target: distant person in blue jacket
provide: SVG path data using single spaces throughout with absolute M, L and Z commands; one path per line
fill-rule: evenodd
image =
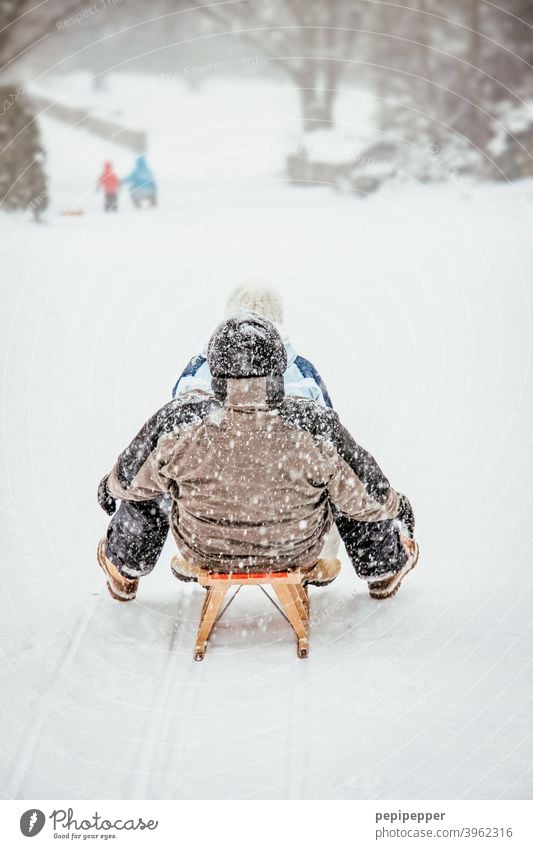
M 130 195 L 133 203 L 136 208 L 140 208 L 144 200 L 147 200 L 152 207 L 157 206 L 157 188 L 154 175 L 150 167 L 147 162 L 145 154 L 137 157 L 133 171 L 126 177 L 121 180 L 121 184 L 129 184 L 130 188 Z
M 225 308 L 226 317 L 230 317 L 242 310 L 249 310 L 263 316 L 274 323 L 280 332 L 284 341 L 287 353 L 288 366 L 284 375 L 285 391 L 286 395 L 305 397 L 315 400 L 324 407 L 333 407 L 329 393 L 322 379 L 313 364 L 297 354 L 283 329 L 283 310 L 280 297 L 271 286 L 261 283 L 243 283 L 234 289 L 230 295 Z M 207 362 L 207 345 L 204 350 L 192 358 L 179 377 L 172 391 L 172 398 L 195 389 L 211 393 L 211 375 Z
M 313 364 L 296 353 L 283 328 L 283 309 L 280 297 L 272 287 L 263 283 L 247 282 L 238 286 L 232 291 L 226 304 L 225 315 L 229 318 L 244 310 L 255 312 L 273 322 L 281 334 L 286 348 L 288 365 L 284 375 L 284 383 L 286 395 L 310 398 L 325 407 L 333 408 L 329 393 L 322 379 Z M 207 344 L 203 351 L 192 358 L 177 380 L 172 392 L 173 398 L 195 390 L 211 393 L 211 374 L 207 361 Z M 321 583 L 330 583 L 339 573 L 341 565 L 338 555 L 341 539 L 335 523 L 325 537 L 320 560 L 328 573 L 318 577 Z

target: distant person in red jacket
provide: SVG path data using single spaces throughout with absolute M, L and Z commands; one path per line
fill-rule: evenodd
M 113 169 L 112 165 L 110 161 L 105 161 L 102 173 L 98 179 L 97 184 L 97 189 L 102 188 L 104 192 L 104 212 L 118 211 L 118 192 L 120 181 Z

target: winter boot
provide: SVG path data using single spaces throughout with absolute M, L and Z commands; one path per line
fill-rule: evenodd
M 183 582 L 197 582 L 197 577 L 200 571 L 199 567 L 191 565 L 191 564 L 175 555 L 171 561 L 171 570 L 174 577 Z
M 105 554 L 106 539 L 102 539 L 98 544 L 97 553 L 97 558 L 98 562 L 105 574 L 107 579 L 107 588 L 112 598 L 120 602 L 127 602 L 135 599 L 139 581 L 139 578 L 128 578 L 122 575 Z
M 408 554 L 408 558 L 405 564 L 395 575 L 381 580 L 368 582 L 369 593 L 372 598 L 379 600 L 389 598 L 396 594 L 404 577 L 416 566 L 419 556 L 419 548 L 415 540 L 403 536 L 399 536 Z
M 335 558 L 320 558 L 317 562 L 306 574 L 302 584 L 320 587 L 328 586 L 339 574 L 341 567 L 341 563 L 339 559 Z

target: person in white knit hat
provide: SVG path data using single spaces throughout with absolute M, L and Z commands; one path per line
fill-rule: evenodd
M 272 286 L 261 281 L 244 281 L 233 289 L 228 298 L 225 308 L 225 318 L 231 318 L 243 310 L 256 313 L 273 322 L 282 336 L 286 348 L 288 365 L 284 375 L 285 393 L 291 396 L 307 397 L 326 407 L 333 407 L 330 396 L 324 382 L 312 363 L 298 355 L 287 336 L 283 326 L 283 308 L 280 296 Z M 197 390 L 211 393 L 211 375 L 207 361 L 207 344 L 203 351 L 192 358 L 179 377 L 173 389 L 172 398 L 187 392 Z
M 226 317 L 231 317 L 238 311 L 245 309 L 263 316 L 279 327 L 283 325 L 283 309 L 281 299 L 277 291 L 271 286 L 265 283 L 257 281 L 244 281 L 231 292 L 226 304 L 225 311 Z
M 261 281 L 244 281 L 231 291 L 225 306 L 225 318 L 235 317 L 244 310 L 258 314 L 272 322 L 277 328 L 285 344 L 288 365 L 284 375 L 285 395 L 309 398 L 325 407 L 333 407 L 327 388 L 313 364 L 304 358 L 298 355 L 288 338 L 283 326 L 283 307 L 280 295 L 272 286 Z M 176 382 L 172 394 L 173 398 L 195 391 L 212 393 L 212 378 L 207 359 L 207 344 L 203 351 L 192 358 Z M 325 537 L 320 559 L 317 564 L 315 585 L 327 585 L 339 574 L 341 564 L 338 555 L 340 544 L 340 537 L 335 524 Z

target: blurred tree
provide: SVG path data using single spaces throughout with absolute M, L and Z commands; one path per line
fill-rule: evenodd
M 86 0 L 55 0 L 51 3 L 42 3 L 36 4 L 34 0 L 0 0 L 0 73 L 5 74 L 10 65 L 48 38 L 56 31 L 58 23 L 64 20 L 87 5 Z
M 354 43 L 365 17 L 370 19 L 371 6 L 359 0 L 268 0 L 235 0 L 214 4 L 206 0 L 191 0 L 191 5 L 202 11 L 211 22 L 215 32 L 236 34 L 266 55 L 287 73 L 298 88 L 302 110 L 303 127 L 305 131 L 332 127 L 334 120 L 334 104 L 340 78 L 345 69 L 345 61 L 353 56 Z
M 45 156 L 34 111 L 24 94 L 24 85 L 14 83 L 0 87 L 0 205 L 8 209 L 31 208 L 34 217 L 37 222 L 48 203 L 47 183 L 43 165 Z M 0 0 L 0 74 L 7 79 L 13 79 L 17 61 L 44 41 L 57 30 L 57 24 L 85 6 L 84 0 L 56 0 L 52 3 L 35 4 L 34 0 Z
M 429 141 L 443 147 L 455 136 L 465 139 L 482 153 L 494 131 L 494 122 L 500 104 L 508 101 L 518 103 L 525 84 L 533 94 L 533 76 L 530 62 L 533 58 L 533 31 L 529 22 L 533 17 L 533 3 L 529 0 L 510 0 L 505 10 L 486 0 L 405 0 L 400 9 L 387 3 L 377 3 L 375 13 L 376 38 L 366 47 L 365 59 L 374 62 L 374 84 L 382 101 L 380 127 L 394 131 L 401 128 L 401 136 L 416 141 Z
M 0 87 L 0 149 L 2 153 L 0 159 L 0 205 L 8 209 L 31 208 L 34 218 L 38 221 L 41 212 L 47 207 L 47 185 L 43 166 L 44 160 L 44 151 L 41 144 L 38 127 L 31 108 L 27 102 L 21 89 L 14 92 L 12 87 Z

